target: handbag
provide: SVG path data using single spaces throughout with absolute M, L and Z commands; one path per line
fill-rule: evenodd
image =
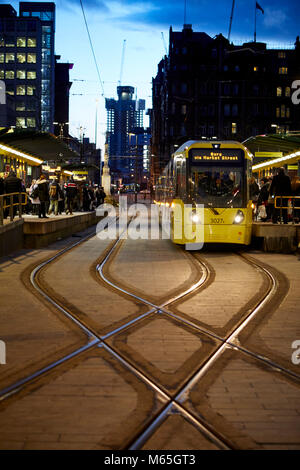
M 258 216 L 260 219 L 264 219 L 267 218 L 267 214 L 266 210 L 265 205 L 260 205 L 258 208 Z

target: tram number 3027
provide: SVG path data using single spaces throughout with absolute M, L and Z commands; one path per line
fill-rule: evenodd
M 210 220 L 210 224 L 224 224 L 224 219 L 222 218 L 211 218 Z

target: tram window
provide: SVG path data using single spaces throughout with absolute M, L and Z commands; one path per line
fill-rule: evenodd
M 242 168 L 232 167 L 221 168 L 205 167 L 192 167 L 191 172 L 190 183 L 191 195 L 195 200 L 208 206 L 217 207 L 242 207 L 244 186 L 243 181 L 243 173 Z

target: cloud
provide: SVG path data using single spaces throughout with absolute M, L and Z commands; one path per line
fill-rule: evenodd
M 265 27 L 269 28 L 282 27 L 284 26 L 284 24 L 288 18 L 287 14 L 286 13 L 283 9 L 278 9 L 268 8 L 268 6 L 265 10 L 265 15 L 263 23 L 264 23 Z

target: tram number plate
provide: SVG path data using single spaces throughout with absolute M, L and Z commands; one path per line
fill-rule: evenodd
M 224 219 L 222 218 L 211 218 L 210 221 L 211 224 L 224 224 Z

